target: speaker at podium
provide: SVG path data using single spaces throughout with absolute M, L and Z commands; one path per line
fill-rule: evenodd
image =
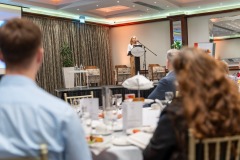
M 128 52 L 128 56 L 132 56 L 130 58 L 131 70 L 131 74 L 132 76 L 137 74 L 138 72 L 139 70 L 140 72 L 140 57 L 144 54 L 144 50 L 142 46 L 143 45 L 133 45 L 133 49 L 132 47 L 131 51 Z

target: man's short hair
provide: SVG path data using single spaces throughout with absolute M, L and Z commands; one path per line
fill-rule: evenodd
M 42 37 L 39 27 L 32 22 L 26 19 L 22 19 L 17 18 L 10 20 L 0 28 L 0 49 L 3 55 L 4 60 L 6 63 L 7 67 L 16 66 L 18 66 L 27 67 L 30 61 L 31 61 L 37 50 L 41 45 Z
M 173 60 L 176 55 L 180 53 L 180 51 L 176 49 L 171 49 L 167 51 L 167 59 L 172 65 Z

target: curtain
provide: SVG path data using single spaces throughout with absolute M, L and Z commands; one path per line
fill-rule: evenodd
M 39 26 L 41 30 L 43 35 L 43 39 L 44 57 L 43 63 L 37 76 L 37 82 L 42 88 L 51 93 L 56 95 L 55 89 L 60 88 L 64 88 L 64 85 L 62 73 L 62 67 L 61 58 L 59 53 L 61 45 L 66 42 L 71 48 L 73 52 L 74 65 L 92 66 L 96 66 L 100 68 L 101 76 L 101 83 L 104 85 L 108 85 L 113 84 L 113 75 L 112 58 L 110 53 L 109 32 L 110 28 L 106 26 L 91 24 L 80 24 L 79 22 L 62 19 L 53 18 L 49 17 L 43 17 L 24 13 L 23 17 L 28 19 L 32 21 Z

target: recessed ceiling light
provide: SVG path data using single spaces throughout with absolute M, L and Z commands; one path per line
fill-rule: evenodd
M 198 8 L 201 8 L 201 6 L 198 6 Z
M 100 5 L 95 5 L 98 7 Z
M 170 6 L 167 5 L 166 7 L 168 8 Z
M 135 7 L 135 5 L 132 6 Z
M 78 8 L 77 10 L 79 10 Z
M 116 2 L 119 3 L 119 1 Z
M 154 3 L 156 4 L 158 2 L 155 1 Z

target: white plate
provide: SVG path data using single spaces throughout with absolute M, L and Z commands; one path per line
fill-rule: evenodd
M 153 133 L 155 130 L 155 128 L 150 126 L 146 126 L 144 127 L 140 127 L 128 129 L 126 130 L 126 134 L 130 135 L 134 134 L 133 131 L 133 130 L 138 129 L 136 130 L 140 130 L 140 132 Z
M 107 148 L 111 145 L 110 141 L 111 143 L 110 139 L 109 139 L 102 137 L 103 138 L 103 142 L 98 142 L 90 144 L 89 145 L 90 147 L 95 148 Z
M 142 103 L 150 104 L 148 103 L 153 103 L 155 101 L 151 99 L 144 99 L 144 102 Z M 133 99 L 125 99 L 124 102 L 133 102 Z
M 144 103 L 150 104 L 148 103 L 153 103 L 155 101 L 152 99 L 144 99 Z
M 112 133 L 112 131 L 108 130 L 110 131 L 102 132 L 96 132 L 96 130 L 93 130 L 91 134 L 94 135 L 100 135 L 105 136 L 113 134 Z
M 113 131 L 117 131 L 115 132 L 122 131 L 123 130 L 123 126 L 120 124 L 115 125 L 113 127 Z
M 115 138 L 112 142 L 113 145 L 120 146 L 128 146 L 132 144 L 128 142 L 127 137 L 117 137 L 119 138 Z

